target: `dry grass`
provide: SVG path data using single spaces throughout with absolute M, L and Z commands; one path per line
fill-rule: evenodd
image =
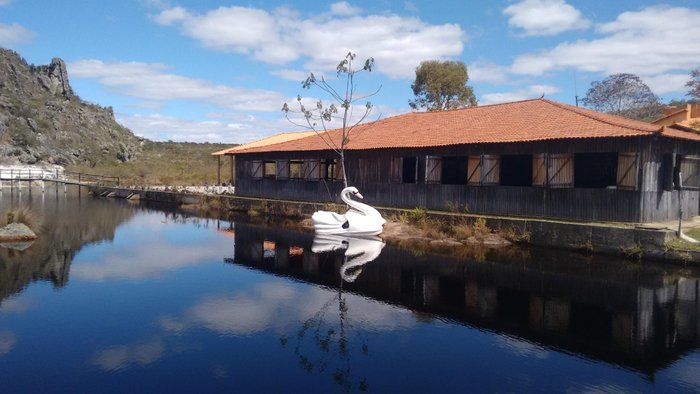
M 108 162 L 97 164 L 93 167 L 79 166 L 73 166 L 68 169 L 73 171 L 120 177 L 121 185 L 170 185 L 174 186 L 191 185 L 211 185 L 217 182 L 217 157 L 210 156 L 212 152 L 223 149 L 232 145 L 201 143 L 155 142 L 147 141 L 138 157 L 130 161 L 122 163 Z M 221 179 L 224 183 L 229 179 L 230 169 L 229 158 L 221 159 Z
M 5 225 L 12 223 L 22 223 L 31 229 L 36 233 L 40 232 L 42 228 L 43 223 L 41 218 L 39 214 L 28 206 L 23 206 L 16 209 L 6 212 L 5 219 Z
M 444 239 L 451 238 L 456 240 L 463 241 L 473 237 L 480 241 L 494 232 L 487 225 L 486 220 L 482 218 L 471 219 L 464 217 L 441 218 L 431 217 L 426 209 L 418 207 L 411 210 L 401 213 L 398 218 L 400 221 L 415 227 L 422 231 L 422 236 L 433 239 Z

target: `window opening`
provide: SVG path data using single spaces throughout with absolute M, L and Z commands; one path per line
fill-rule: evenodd
M 458 157 L 442 157 L 442 184 L 467 185 L 467 167 L 468 157 L 464 156 Z
M 507 186 L 531 186 L 533 182 L 533 164 L 532 166 L 533 155 L 527 154 L 522 155 L 501 155 L 500 172 L 500 185 Z
M 604 188 L 617 185 L 617 178 L 618 156 L 618 152 L 605 152 L 601 153 L 578 153 L 574 154 L 574 187 L 579 188 Z
M 417 157 L 403 157 L 401 161 L 402 161 L 402 183 L 417 183 Z

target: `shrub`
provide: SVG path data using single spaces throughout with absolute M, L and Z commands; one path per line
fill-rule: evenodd
M 400 215 L 400 220 L 407 223 L 412 224 L 422 224 L 426 222 L 428 218 L 428 214 L 426 209 L 421 207 L 417 207 L 405 212 Z
M 26 206 L 22 206 L 12 211 L 8 211 L 6 214 L 6 224 L 15 223 L 22 223 L 34 231 L 39 232 L 41 228 L 42 224 L 40 217 L 37 212 Z

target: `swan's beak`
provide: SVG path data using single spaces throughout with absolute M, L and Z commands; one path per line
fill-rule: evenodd
M 355 192 L 355 197 L 356 195 L 359 199 L 363 199 L 363 197 L 361 193 L 357 192 L 356 194 Z

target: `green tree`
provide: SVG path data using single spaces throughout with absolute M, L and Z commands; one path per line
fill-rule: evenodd
M 443 61 L 431 60 L 422 62 L 416 69 L 416 77 L 414 82 L 411 86 L 415 96 L 415 100 L 409 100 L 409 105 L 414 109 L 424 108 L 430 111 L 434 111 L 473 106 L 477 106 L 477 100 L 471 87 L 467 85 L 468 77 L 467 67 L 463 62 L 455 61 Z
M 690 88 L 687 94 L 695 99 L 700 99 L 700 69 L 692 70 L 690 74 L 691 78 L 685 85 Z
M 371 73 L 374 63 L 374 58 L 367 58 L 360 69 L 354 67 L 355 53 L 349 52 L 336 68 L 338 80 L 342 82 L 344 88 L 336 89 L 322 76 L 318 79 L 312 72 L 302 84 L 303 89 L 319 88 L 331 98 L 330 105 L 319 100 L 314 107 L 309 108 L 303 104 L 301 96 L 297 96 L 298 111 L 292 110 L 287 103 L 283 104 L 282 110 L 289 122 L 307 129 L 315 131 L 320 138 L 325 142 L 327 146 L 339 156 L 342 170 L 344 187 L 348 186 L 345 162 L 345 149 L 350 140 L 353 129 L 368 117 L 373 107 L 371 102 L 367 101 L 359 106 L 359 117 L 353 117 L 353 111 L 358 109 L 358 103 L 378 93 L 381 86 L 372 93 L 356 97 L 356 91 L 357 87 L 355 79 L 356 74 L 366 71 Z M 341 137 L 339 141 L 332 139 L 326 131 L 333 126 L 333 121 L 341 121 Z M 305 124 L 290 118 L 290 113 L 297 113 L 303 116 Z
M 663 112 L 663 107 L 658 97 L 651 90 L 637 75 L 624 73 L 611 75 L 602 81 L 594 81 L 582 101 L 585 106 L 595 110 L 638 120 L 648 121 L 656 118 Z

